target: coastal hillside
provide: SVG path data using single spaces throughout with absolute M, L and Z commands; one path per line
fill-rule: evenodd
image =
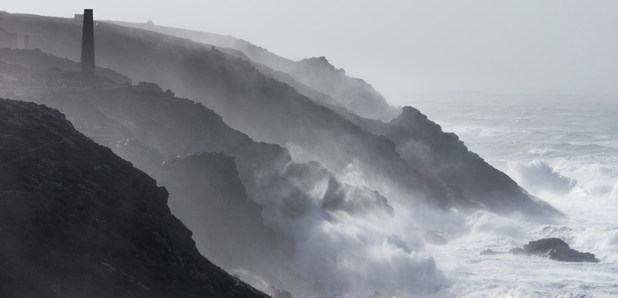
M 2 262 L 0 269 L 0 297 L 268 297 L 239 281 L 200 255 L 188 229 L 172 214 L 167 206 L 168 192 L 147 175 L 116 155 L 109 149 L 97 144 L 76 130 L 62 113 L 45 106 L 26 102 L 0 99 L 0 229 L 0 237 L 3 241 L 0 251 Z

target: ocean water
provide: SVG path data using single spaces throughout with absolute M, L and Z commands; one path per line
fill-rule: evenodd
M 406 104 L 415 107 L 442 126 L 443 130 L 456 133 L 469 149 L 477 153 L 493 166 L 506 173 L 528 191 L 547 201 L 566 214 L 560 219 L 528 218 L 520 215 L 500 216 L 482 210 L 467 218 L 464 223 L 468 232 L 457 237 L 445 246 L 426 245 L 425 250 L 434 257 L 437 266 L 451 281 L 439 291 L 440 295 L 446 297 L 618 297 L 618 96 L 558 95 L 508 95 L 445 93 L 413 96 Z M 565 263 L 533 256 L 516 256 L 510 255 L 480 256 L 479 252 L 488 248 L 497 251 L 507 251 L 514 247 L 521 247 L 529 241 L 548 237 L 559 237 L 576 250 L 594 253 L 601 262 L 595 263 Z

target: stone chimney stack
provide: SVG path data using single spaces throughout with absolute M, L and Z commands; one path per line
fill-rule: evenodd
M 81 74 L 88 76 L 95 76 L 95 55 L 94 36 L 93 13 L 93 9 L 85 9 L 83 17 L 83 30 L 82 41 L 81 64 Z

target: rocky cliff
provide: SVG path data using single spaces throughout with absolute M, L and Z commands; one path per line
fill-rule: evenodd
M 254 139 L 285 146 L 296 144 L 313 156 L 330 171 L 338 175 L 353 165 L 364 173 L 369 187 L 407 204 L 425 203 L 447 209 L 452 206 L 463 208 L 470 204 L 453 190 L 432 178 L 421 174 L 406 164 L 400 157 L 391 141 L 366 132 L 331 110 L 316 104 L 286 84 L 277 81 L 260 73 L 248 62 L 231 56 L 212 48 L 205 49 L 201 44 L 146 31 L 100 23 L 97 27 L 97 48 L 98 60 L 102 65 L 111 66 L 134 78 L 141 78 L 158 83 L 165 88 L 170 88 L 179 94 L 203 103 L 222 116 L 224 121 L 232 127 L 246 133 Z M 78 24 L 63 23 L 53 18 L 35 17 L 29 19 L 6 15 L 0 22 L 16 21 L 11 26 L 35 36 L 47 36 L 56 34 L 58 38 L 41 44 L 51 51 L 66 54 L 77 55 L 77 51 L 69 47 L 70 41 L 60 42 L 66 36 L 54 32 L 66 32 Z M 49 24 L 43 27 L 35 26 L 39 23 Z
M 190 232 L 176 217 L 172 216 L 167 206 L 168 192 L 147 175 L 115 155 L 107 148 L 97 144 L 80 133 L 56 110 L 32 103 L 0 99 L 0 208 L 0 234 L 3 244 L 0 248 L 1 265 L 0 270 L 0 296 L 8 297 L 267 297 L 234 278 L 208 261 L 198 253 Z
M 232 127 L 246 133 L 254 139 L 288 147 L 297 145 L 302 153 L 320 162 L 329 170 L 338 175 L 347 174 L 350 169 L 358 169 L 370 188 L 380 191 L 392 200 L 416 203 L 421 202 L 447 209 L 451 207 L 466 208 L 471 198 L 466 198 L 461 192 L 445 181 L 436 180 L 420 172 L 403 159 L 392 140 L 368 131 L 330 109 L 316 104 L 289 86 L 262 74 L 248 62 L 204 45 L 147 31 L 99 23 L 96 44 L 99 63 L 121 71 L 133 79 L 152 81 L 179 94 L 203 103 L 222 116 L 224 121 Z M 80 29 L 79 22 L 64 19 L 1 14 L 0 25 L 30 36 L 42 48 L 62 56 L 78 57 L 79 39 L 69 33 Z M 530 201 L 529 196 L 518 195 L 499 199 L 513 202 L 504 212 L 520 211 L 535 214 L 542 213 L 547 205 L 535 202 L 529 204 L 521 201 Z
M 299 224 L 317 210 L 322 213 L 339 213 L 360 218 L 370 214 L 392 218 L 395 212 L 383 196 L 366 188 L 341 183 L 317 162 L 301 164 L 293 163 L 286 149 L 276 145 L 256 142 L 225 124 L 220 116 L 201 104 L 185 99 L 175 97 L 172 91 L 163 91 L 157 84 L 141 83 L 133 86 L 110 83 L 85 82 L 52 74 L 23 74 L 14 80 L 0 83 L 0 87 L 22 99 L 44 103 L 64 111 L 79 130 L 149 173 L 170 190 L 170 209 L 193 231 L 200 251 L 211 260 L 247 280 L 258 273 L 262 279 L 253 283 L 264 288 L 273 284 L 279 288 L 303 289 L 304 293 L 319 293 L 314 280 L 304 280 L 289 268 L 289 258 L 299 257 L 294 243 L 304 236 L 285 226 L 285 222 Z M 13 71 L 27 73 L 27 69 Z M 324 188 L 324 193 L 315 191 Z
M 145 23 L 132 23 L 115 21 L 111 23 L 129 27 L 138 28 L 178 37 L 190 39 L 201 43 L 239 50 L 242 54 L 235 52 L 228 52 L 240 58 L 247 58 L 267 68 L 265 69 L 257 66 L 261 72 L 268 74 L 275 72 L 282 72 L 291 76 L 294 80 L 288 80 L 282 76 L 276 76 L 277 79 L 285 82 L 309 98 L 314 98 L 334 104 L 328 99 L 331 98 L 351 111 L 363 117 L 385 121 L 389 121 L 399 113 L 400 109 L 390 105 L 383 96 L 378 93 L 374 88 L 363 80 L 347 76 L 343 69 L 337 69 L 327 61 L 325 57 L 319 57 L 293 61 L 276 55 L 263 48 L 237 38 L 210 33 L 161 26 Z M 305 91 L 306 86 L 311 89 Z
M 488 164 L 476 154 L 469 151 L 462 141 L 455 134 L 443 132 L 440 126 L 427 118 L 424 114 L 412 107 L 404 107 L 402 113 L 389 123 L 368 120 L 349 113 L 342 113 L 346 117 L 366 130 L 378 135 L 384 136 L 396 144 L 396 149 L 404 160 L 421 172 L 462 190 L 465 196 L 493 211 L 501 213 L 507 213 L 518 210 L 530 215 L 561 215 L 559 211 L 527 192 L 508 176 Z

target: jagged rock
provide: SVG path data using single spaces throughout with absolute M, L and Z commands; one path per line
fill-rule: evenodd
M 556 248 L 548 251 L 547 254 L 549 258 L 555 260 L 559 261 L 572 262 L 597 262 L 595 255 L 587 252 L 583 253 L 572 249 Z
M 544 253 L 551 249 L 559 249 L 557 248 L 566 249 L 570 249 L 569 245 L 565 242 L 558 238 L 547 238 L 538 240 L 534 241 L 531 241 L 522 248 L 529 254 L 537 254 Z
M 559 216 L 563 214 L 547 203 L 529 194 L 508 176 L 491 166 L 475 153 L 469 151 L 463 142 L 455 134 L 444 132 L 440 126 L 429 119 L 418 110 L 412 107 L 404 107 L 400 115 L 388 123 L 365 119 L 333 107 L 348 119 L 362 128 L 377 135 L 381 135 L 394 142 L 396 146 L 396 150 L 406 162 L 419 171 L 444 183 L 461 192 L 466 197 L 474 199 L 488 209 L 498 213 L 510 213 L 516 210 L 528 215 Z
M 193 232 L 193 237 L 202 254 L 223 268 L 229 270 L 241 268 L 246 271 L 259 273 L 261 277 L 267 280 L 277 280 L 274 273 L 292 276 L 293 272 L 287 265 L 285 257 L 277 246 L 275 235 L 273 230 L 263 225 L 262 214 L 262 206 L 248 199 L 233 158 L 220 153 L 202 153 L 172 157 L 165 161 L 161 168 L 153 174 L 159 182 L 166 186 L 171 193 L 169 205 L 174 215 L 178 216 Z
M 583 253 L 576 250 L 571 249 L 567 243 L 558 238 L 546 238 L 535 241 L 531 241 L 526 245 L 524 245 L 524 249 L 527 253 L 537 255 L 544 256 L 557 261 L 574 262 L 596 262 L 595 255 L 587 252 Z
M 110 147 L 116 154 L 130 161 L 165 185 L 170 192 L 170 209 L 192 230 L 200 251 L 224 269 L 232 271 L 242 268 L 246 272 L 259 272 L 260 276 L 276 284 L 299 288 L 296 275 L 290 270 L 285 257 L 276 248 L 273 243 L 290 241 L 276 221 L 279 213 L 293 220 L 311 210 L 312 196 L 309 192 L 317 186 L 325 185 L 326 192 L 320 208 L 329 212 L 345 212 L 354 216 L 375 215 L 394 216 L 394 211 L 385 197 L 374 191 L 341 183 L 318 162 L 293 163 L 286 149 L 276 145 L 253 141 L 246 135 L 227 126 L 220 116 L 203 105 L 189 100 L 175 97 L 153 84 L 139 84 L 135 86 L 115 84 L 102 85 L 96 84 L 76 86 L 59 78 L 39 80 L 24 76 L 12 84 L 7 83 L 0 86 L 18 90 L 23 98 L 40 102 L 63 111 L 83 133 L 100 143 Z M 254 282 L 240 273 L 243 280 Z M 275 236 L 271 236 L 271 229 L 275 231 Z
M 167 208 L 168 193 L 164 188 L 158 187 L 155 180 L 112 153 L 110 149 L 97 144 L 76 130 L 64 115 L 53 109 L 32 103 L 0 99 L 0 212 L 0 261 L 0 297 L 158 297 L 266 297 L 265 295 L 235 279 L 200 255 L 188 229 Z
M 548 258 L 553 260 L 569 262 L 597 262 L 594 255 L 590 253 L 584 253 L 571 249 L 567 243 L 557 238 L 546 238 L 535 241 L 531 241 L 522 248 L 517 247 L 509 250 L 507 253 L 517 255 L 534 255 Z M 486 249 L 479 254 L 482 255 L 489 255 L 504 254 L 501 252 L 497 252 L 490 249 Z

